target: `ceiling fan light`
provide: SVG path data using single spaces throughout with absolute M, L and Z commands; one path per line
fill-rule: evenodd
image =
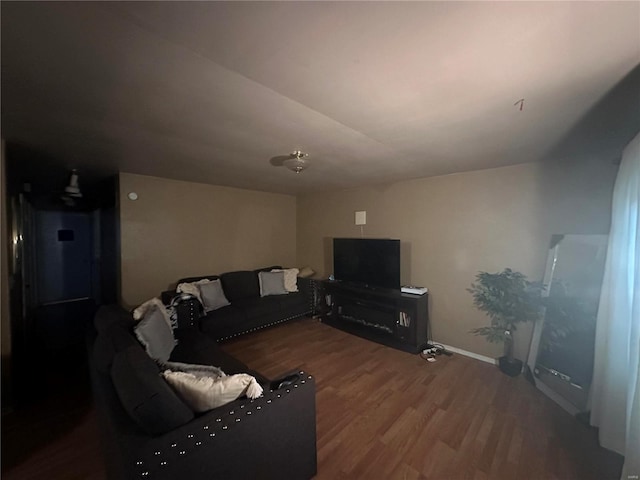
M 308 167 L 308 162 L 303 159 L 294 158 L 292 159 L 286 160 L 284 163 L 285 167 L 296 173 L 299 173 Z
M 69 185 L 65 187 L 65 193 L 70 196 L 77 197 L 82 197 L 81 190 L 80 192 L 77 170 L 73 169 L 70 176 Z
M 304 158 L 309 155 L 298 150 L 293 152 L 289 155 L 292 157 L 288 159 L 283 162 L 283 165 L 290 170 L 296 173 L 299 173 L 309 167 L 309 162 Z

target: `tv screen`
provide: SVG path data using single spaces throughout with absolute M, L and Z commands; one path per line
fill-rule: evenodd
M 400 241 L 396 239 L 333 238 L 334 278 L 339 281 L 350 282 L 373 287 L 400 289 Z

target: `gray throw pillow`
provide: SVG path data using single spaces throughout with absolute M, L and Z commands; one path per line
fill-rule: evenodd
M 199 290 L 205 312 L 209 312 L 225 306 L 230 305 L 230 303 L 226 297 L 222 288 L 221 281 L 217 279 L 210 282 L 198 285 Z
M 136 336 L 145 348 L 146 352 L 152 358 L 164 362 L 168 360 L 172 351 L 176 344 L 171 327 L 158 307 L 151 307 L 145 314 L 143 318 L 139 321 L 134 330 Z
M 262 297 L 270 295 L 280 295 L 288 293 L 285 287 L 284 280 L 284 272 L 259 272 L 260 295 Z

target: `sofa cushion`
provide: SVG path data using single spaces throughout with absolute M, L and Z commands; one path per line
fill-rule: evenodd
M 203 332 L 207 332 L 226 327 L 233 327 L 241 324 L 246 321 L 246 316 L 242 310 L 234 305 L 230 305 L 211 312 L 210 312 L 200 319 L 200 327 Z
M 110 305 L 104 305 L 99 307 L 94 317 L 94 327 L 98 333 L 104 332 L 114 324 L 133 326 L 134 322 L 132 314 L 124 309 L 120 306 L 115 304 Z
M 105 374 L 109 374 L 114 357 L 116 353 L 124 350 L 129 347 L 133 347 L 142 348 L 136 339 L 133 334 L 132 324 L 128 327 L 122 324 L 117 323 L 113 323 L 107 330 L 97 334 L 92 351 L 93 361 L 97 370 Z
M 148 355 L 152 358 L 161 361 L 167 361 L 176 343 L 174 337 L 172 329 L 166 318 L 166 312 L 154 305 L 146 311 L 143 318 L 138 322 L 134 329 L 135 335 L 145 348 Z
M 310 266 L 306 266 L 299 270 L 298 277 L 303 278 L 308 278 L 312 277 L 315 273 L 316 272 L 309 267 Z
M 290 268 L 288 269 L 273 269 L 272 272 L 284 272 L 284 279 L 285 289 L 289 292 L 298 292 L 297 278 L 299 271 L 297 268 Z
M 236 303 L 236 305 L 244 314 L 248 321 L 261 317 L 269 316 L 272 314 L 279 314 L 281 307 L 279 296 L 270 296 L 254 299 L 249 299 Z
M 263 272 L 258 273 L 259 284 L 260 288 L 260 296 L 263 297 L 273 295 L 283 295 L 288 293 L 285 287 L 284 278 L 284 272 Z
M 248 373 L 256 378 L 260 384 L 264 384 L 269 383 L 267 379 L 259 373 L 252 370 L 246 365 L 232 356 L 223 351 L 215 341 L 206 335 L 193 329 L 177 329 L 175 332 L 178 343 L 171 355 L 170 361 L 192 364 L 215 366 L 221 369 L 229 375 L 239 373 Z
M 260 292 L 257 273 L 250 271 L 236 271 L 222 274 L 221 277 L 222 284 L 226 297 L 231 303 L 250 298 L 257 298 L 260 296 Z
M 300 292 L 293 293 L 289 293 L 288 295 L 278 297 L 280 304 L 280 309 L 285 310 L 292 308 L 297 310 L 301 308 L 305 311 L 311 310 L 311 306 L 309 300 L 307 296 Z
M 118 396 L 124 408 L 132 419 L 146 432 L 155 435 L 164 433 L 174 429 L 192 420 L 194 415 L 191 409 L 175 394 L 171 388 L 161 376 L 158 368 L 154 361 L 139 347 L 130 347 L 115 354 L 111 371 L 111 377 Z
M 169 384 L 177 391 L 179 396 L 196 412 L 201 413 L 221 406 L 230 403 L 245 394 L 250 398 L 258 398 L 262 393 L 262 389 L 254 377 L 244 373 L 220 377 L 198 376 L 184 372 L 167 370 L 162 374 Z
M 221 363 L 229 356 L 222 351 L 216 342 L 197 330 L 188 328 L 186 329 L 177 329 L 175 332 L 178 343 L 171 354 L 170 361 L 184 363 L 216 366 L 222 368 Z
M 213 311 L 230 304 L 223 291 L 221 281 L 218 279 L 199 285 L 200 295 L 205 312 Z

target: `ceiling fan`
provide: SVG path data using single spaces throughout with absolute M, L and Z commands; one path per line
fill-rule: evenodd
M 310 155 L 299 150 L 296 150 L 288 155 L 284 155 L 276 156 L 271 158 L 271 164 L 275 166 L 284 166 L 297 174 L 308 168 L 309 164 L 307 157 Z
M 72 207 L 76 206 L 76 200 L 82 198 L 83 196 L 79 186 L 79 177 L 78 173 L 76 169 L 72 169 L 70 175 L 68 184 L 65 188 L 63 192 L 60 197 L 63 202 L 66 206 Z

